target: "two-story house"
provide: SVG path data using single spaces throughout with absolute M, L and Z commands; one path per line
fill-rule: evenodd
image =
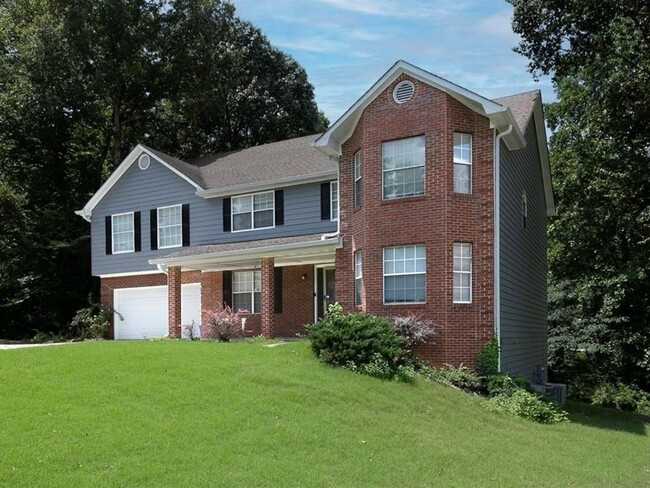
M 116 309 L 125 320 L 115 320 L 111 335 L 117 339 L 180 335 L 181 324 L 201 321 L 201 310 L 216 310 L 223 302 L 247 311 L 247 328 L 263 336 L 288 337 L 304 332 L 304 326 L 322 316 L 328 303 L 337 301 L 346 309 L 390 316 L 417 313 L 435 322 L 438 335 L 418 353 L 433 363 L 473 364 L 476 352 L 490 337 L 499 337 L 501 370 L 543 380 L 546 361 L 546 220 L 555 213 L 541 99 L 538 91 L 491 100 L 400 60 L 324 133 L 186 161 L 138 145 L 78 214 L 91 222 L 92 274 L 101 278 L 101 302 Z

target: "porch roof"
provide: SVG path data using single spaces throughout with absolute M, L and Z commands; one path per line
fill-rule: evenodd
M 149 260 L 150 265 L 179 266 L 184 269 L 191 270 L 213 271 L 258 268 L 262 257 L 271 257 L 275 259 L 275 266 L 285 266 L 334 263 L 336 249 L 342 246 L 340 237 L 321 239 L 323 233 L 284 237 L 190 247 L 159 258 Z

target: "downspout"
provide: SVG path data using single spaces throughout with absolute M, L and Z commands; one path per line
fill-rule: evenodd
M 494 165 L 493 176 L 494 198 L 494 329 L 498 347 L 498 371 L 501 372 L 501 336 L 500 338 L 501 322 L 500 281 L 500 143 L 502 138 L 511 133 L 513 129 L 513 125 L 509 125 L 506 131 L 497 134 L 495 128 L 494 149 Z
M 157 269 L 161 272 L 167 275 L 167 265 L 166 265 L 159 263 L 157 265 Z
M 338 206 L 339 208 L 337 222 L 337 231 L 332 233 L 326 233 L 321 236 L 320 240 L 326 240 L 332 238 L 338 237 L 340 233 L 340 220 L 341 222 L 340 207 L 341 194 L 340 181 L 339 177 L 337 174 L 338 192 Z M 334 159 L 333 156 L 329 158 Z

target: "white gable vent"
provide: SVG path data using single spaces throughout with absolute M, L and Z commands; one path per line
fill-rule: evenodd
M 139 157 L 138 161 L 138 165 L 141 170 L 147 170 L 150 165 L 150 158 L 147 154 L 143 154 Z
M 396 103 L 402 104 L 411 100 L 414 94 L 414 86 L 412 82 L 408 81 L 402 81 L 396 85 L 393 91 L 393 98 Z

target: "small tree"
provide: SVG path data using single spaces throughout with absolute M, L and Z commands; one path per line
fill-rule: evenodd
M 244 311 L 240 309 L 234 312 L 231 307 L 224 303 L 219 310 L 203 310 L 202 314 L 204 318 L 203 327 L 203 335 L 208 338 L 216 339 L 222 342 L 228 342 L 233 338 L 244 337 L 241 315 Z

